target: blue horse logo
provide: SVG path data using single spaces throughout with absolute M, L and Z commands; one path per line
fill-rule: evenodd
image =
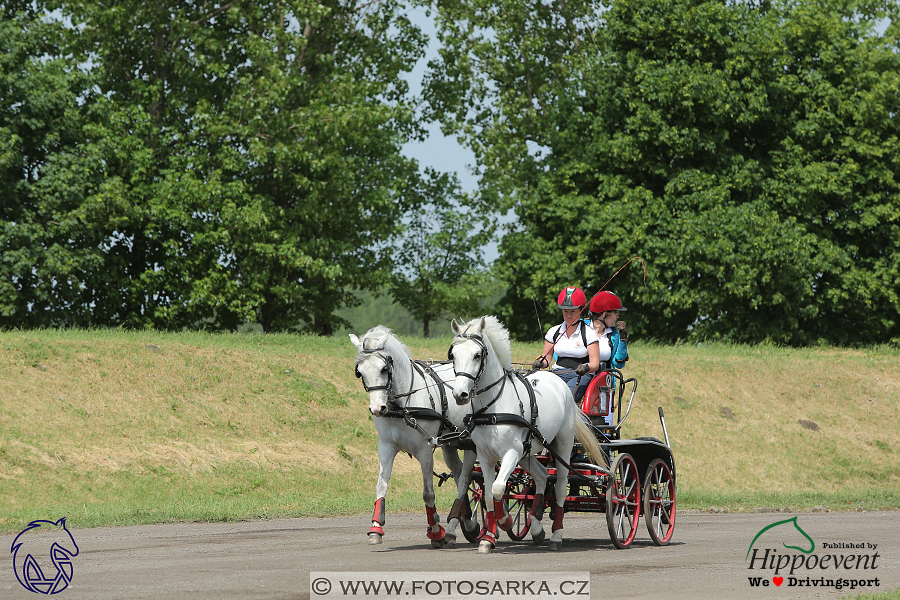
M 782 544 L 785 548 L 794 549 L 806 554 L 811 554 L 815 548 L 815 544 L 812 538 L 801 528 L 797 522 L 797 517 L 795 517 L 773 523 L 760 530 L 751 543 L 747 553 L 748 558 L 754 544 L 758 538 L 766 532 L 774 528 L 782 525 L 793 524 L 793 528 L 803 536 L 809 543 L 809 548 L 806 549 L 799 546 L 795 546 L 782 542 Z M 788 531 L 779 530 L 779 534 L 789 535 Z M 801 542 L 805 546 L 805 542 Z
M 21 585 L 30 591 L 42 594 L 56 594 L 66 589 L 73 577 L 72 557 L 77 556 L 79 552 L 77 545 L 65 524 L 66 519 L 62 518 L 56 522 L 44 520 L 33 521 L 13 540 L 12 549 L 15 575 Z M 25 536 L 30 531 L 33 535 Z

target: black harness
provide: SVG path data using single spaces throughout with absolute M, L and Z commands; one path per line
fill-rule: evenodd
M 374 354 L 383 360 L 387 368 L 387 381 L 384 385 L 374 386 L 368 386 L 357 366 L 355 370 L 356 376 L 361 379 L 366 392 L 381 390 L 386 390 L 388 395 L 388 411 L 381 416 L 392 418 L 402 418 L 408 426 L 420 431 L 427 439 L 431 440 L 427 435 L 418 425 L 417 419 L 432 420 L 440 421 L 439 430 L 437 436 L 439 437 L 448 429 L 457 431 L 456 427 L 447 417 L 449 406 L 445 386 L 450 387 L 440 377 L 428 363 L 410 359 L 413 372 L 410 383 L 410 389 L 405 393 L 399 394 L 393 393 L 393 357 L 389 354 L 381 354 L 386 348 L 379 348 L 370 350 L 362 350 L 362 354 Z M 419 407 L 408 407 L 396 401 L 402 398 L 407 398 L 422 389 L 427 389 L 431 408 Z M 437 412 L 435 401 L 426 373 L 432 378 L 437 385 L 441 412 Z M 416 372 L 421 376 L 425 384 L 424 388 L 414 389 Z
M 463 332 L 455 337 L 473 341 L 481 348 L 479 369 L 476 375 L 460 371 L 456 371 L 457 376 L 462 376 L 473 380 L 475 391 L 473 396 L 477 396 L 499 385 L 499 389 L 494 397 L 480 409 L 464 417 L 466 432 L 462 437 L 468 437 L 476 426 L 492 424 L 514 424 L 524 426 L 529 430 L 523 443 L 525 455 L 530 453 L 531 439 L 536 434 L 543 444 L 543 437 L 537 429 L 535 424 L 538 417 L 538 408 L 533 388 L 521 374 L 511 370 L 504 370 L 503 375 L 496 381 L 478 390 L 478 383 L 485 369 L 487 353 L 487 347 L 484 342 L 482 334 L 470 334 Z M 516 415 L 512 413 L 495 413 L 487 414 L 487 410 L 502 396 L 507 381 L 511 381 L 519 402 L 520 414 Z M 525 419 L 525 411 L 517 384 L 517 380 L 522 383 L 528 392 L 530 407 L 530 421 Z M 452 360 L 452 354 L 453 346 L 463 342 L 453 342 L 448 350 L 448 359 Z
M 474 375 L 456 370 L 457 376 L 462 376 L 473 380 L 476 390 L 474 395 L 478 395 L 502 383 L 501 387 L 493 399 L 478 410 L 464 417 L 466 428 L 464 432 L 450 434 L 439 441 L 440 444 L 469 437 L 476 426 L 508 424 L 525 427 L 528 432 L 523 443 L 524 456 L 530 454 L 532 438 L 536 438 L 551 454 L 557 462 L 566 466 L 571 474 L 591 483 L 593 479 L 573 470 L 569 464 L 552 450 L 549 443 L 536 426 L 538 411 L 534 390 L 522 374 L 511 370 L 505 370 L 501 378 L 482 389 L 477 389 L 478 382 L 484 371 L 486 362 L 487 348 L 481 335 L 462 333 L 455 337 L 475 341 L 482 349 L 478 373 Z M 485 412 L 501 397 L 507 380 L 512 381 L 519 401 L 520 414 L 508 413 L 489 413 Z M 530 421 L 525 419 L 524 409 L 517 384 L 518 379 L 527 389 L 531 408 Z M 452 360 L 453 346 L 460 342 L 454 341 L 448 350 L 448 359 Z

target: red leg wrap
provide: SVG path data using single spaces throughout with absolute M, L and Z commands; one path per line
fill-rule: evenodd
M 543 494 L 536 494 L 534 497 L 530 515 L 534 515 L 539 522 L 542 519 L 544 510 L 544 503 Z
M 384 535 L 383 527 L 385 520 L 385 499 L 383 497 L 376 500 L 373 513 L 372 521 L 378 523 L 378 525 L 373 524 L 368 533 L 376 533 L 380 535 Z
M 426 506 L 426 513 L 428 522 L 428 526 L 425 532 L 429 540 L 439 540 L 445 538 L 445 530 L 438 524 L 439 531 L 434 531 L 433 528 L 438 522 L 435 507 L 430 507 Z
M 505 511 L 502 501 L 494 500 L 494 511 L 496 522 L 498 527 L 506 531 L 511 530 L 512 524 L 512 519 Z
M 486 512 L 486 527 L 481 539 L 489 541 L 494 548 L 496 546 L 497 530 L 496 526 L 495 515 L 493 511 Z
M 564 511 L 562 507 L 558 506 L 556 508 L 552 530 L 554 532 L 559 529 L 563 529 L 563 519 Z

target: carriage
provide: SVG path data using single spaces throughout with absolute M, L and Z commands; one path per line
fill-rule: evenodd
M 464 323 L 450 323 L 455 336 L 446 360 L 439 363 L 412 360 L 410 350 L 382 325 L 372 329 L 361 339 L 349 336 L 358 352 L 355 371 L 369 394 L 369 406 L 379 434 L 379 475 L 368 543 L 381 544 L 385 519 L 385 498 L 394 458 L 401 451 L 417 458 L 422 469 L 428 538 L 436 549 L 455 543 L 458 525 L 468 541 L 479 544 L 481 554 L 493 551 L 501 528 L 515 541 L 529 534 L 536 545 L 545 541 L 542 516 L 548 507 L 552 522 L 549 550 L 559 550 L 563 540 L 563 514 L 568 511 L 605 513 L 612 541 L 617 548 L 626 548 L 633 543 L 642 514 L 654 543 L 663 546 L 671 540 L 675 519 L 675 466 L 661 407 L 659 411 L 665 442 L 655 438 L 621 439 L 621 428 L 632 407 L 638 380 L 624 378 L 620 370 L 610 369 L 593 378 L 579 411 L 564 380 L 547 371 L 524 371 L 513 366 L 507 329 L 492 315 Z M 442 445 L 444 459 L 456 480 L 457 498 L 447 517 L 447 530 L 439 523 L 432 480 L 433 450 Z M 627 388 L 631 393 L 623 416 L 623 399 Z M 556 497 L 557 480 L 567 496 Z M 464 460 L 459 459 L 458 450 L 465 450 Z M 497 465 L 495 469 L 484 470 L 486 464 Z
M 621 439 L 621 428 L 632 407 L 638 382 L 635 378 L 625 379 L 618 369 L 609 369 L 593 378 L 581 403 L 581 408 L 591 421 L 591 428 L 608 459 L 609 468 L 585 461 L 582 445 L 576 442 L 571 460 L 568 491 L 563 510 L 567 512 L 605 513 L 610 539 L 618 549 L 627 549 L 635 539 L 642 515 L 652 542 L 657 545 L 667 545 L 671 540 L 675 526 L 676 472 L 662 408 L 658 409 L 664 440 L 651 437 Z M 534 480 L 523 468 L 517 467 L 508 478 L 503 500 L 504 507 L 512 522 L 506 533 L 511 540 L 520 541 L 528 535 L 530 514 L 536 499 Z M 482 466 L 477 463 L 469 486 L 468 511 L 481 527 L 462 531 L 469 542 L 476 544 L 485 531 L 487 507 Z M 556 484 L 555 457 L 545 452 L 538 455 L 538 459 L 548 470 L 548 484 Z M 446 445 L 463 449 L 475 448 L 471 440 L 451 435 L 442 440 Z M 536 496 L 543 504 L 538 510 L 558 510 L 555 496 Z M 622 413 L 626 390 L 629 390 L 626 411 Z

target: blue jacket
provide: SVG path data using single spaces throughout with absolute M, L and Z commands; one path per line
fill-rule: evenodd
M 625 366 L 625 362 L 628 360 L 627 341 L 621 340 L 618 329 L 614 327 L 609 335 L 612 348 L 612 351 L 610 363 L 613 368 L 621 369 Z

